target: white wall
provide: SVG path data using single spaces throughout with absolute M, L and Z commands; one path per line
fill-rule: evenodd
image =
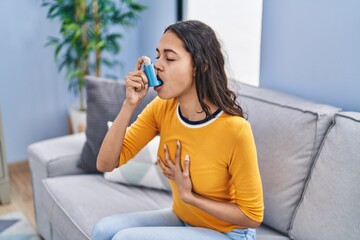
M 187 0 L 185 5 L 185 19 L 189 19 L 200 20 L 209 25 L 214 29 L 222 43 L 229 60 L 228 73 L 230 77 L 242 82 L 257 86 L 259 85 L 260 54 L 261 34 L 262 8 L 262 0 L 226 0 L 222 1 L 216 0 Z

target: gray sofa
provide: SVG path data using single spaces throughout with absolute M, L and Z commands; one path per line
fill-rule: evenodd
M 257 231 L 257 240 L 283 240 L 287 239 L 310 240 L 341 239 L 354 240 L 360 238 L 360 189 L 358 185 L 360 181 L 360 112 L 342 112 L 336 107 L 314 103 L 297 97 L 266 89 L 234 83 L 233 88 L 238 94 L 240 103 L 243 107 L 252 125 L 258 152 L 259 165 L 263 183 L 265 207 L 265 215 L 263 223 Z M 87 173 L 78 164 L 86 139 L 85 134 L 75 134 L 34 143 L 28 149 L 33 185 L 33 191 L 38 232 L 46 239 L 89 239 L 92 228 L 96 221 L 105 216 L 117 213 L 157 209 L 171 206 L 171 193 L 165 191 L 110 182 L 104 179 L 103 174 Z

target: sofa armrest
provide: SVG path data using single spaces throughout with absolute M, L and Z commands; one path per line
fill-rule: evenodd
M 82 148 L 83 148 L 86 138 L 84 132 L 79 134 L 69 135 L 65 136 L 42 141 L 31 144 L 28 148 L 30 167 L 32 172 L 36 172 L 47 177 L 52 177 L 66 175 L 78 174 L 85 173 L 82 169 L 77 166 L 80 160 Z
M 78 167 L 78 164 L 80 160 L 82 149 L 86 140 L 85 133 L 74 134 L 42 141 L 31 144 L 28 148 L 28 154 L 31 173 L 36 223 L 38 233 L 45 239 L 52 239 L 53 232 L 54 232 L 44 209 L 43 195 L 45 190 L 41 180 L 46 178 L 66 175 L 85 174 L 84 170 Z

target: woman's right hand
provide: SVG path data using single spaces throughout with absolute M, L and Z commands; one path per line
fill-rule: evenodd
M 127 103 L 133 105 L 138 106 L 138 105 L 146 95 L 148 91 L 149 87 L 148 84 L 148 80 L 146 76 L 144 71 L 142 69 L 142 64 L 144 60 L 145 56 L 141 56 L 137 61 L 136 67 L 135 67 L 134 71 L 131 72 L 127 74 L 125 78 L 126 86 L 126 99 Z

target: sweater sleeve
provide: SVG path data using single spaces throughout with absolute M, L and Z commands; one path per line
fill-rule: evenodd
M 231 175 L 231 179 L 235 192 L 235 201 L 243 213 L 251 219 L 258 222 L 262 222 L 264 209 L 262 186 L 260 174 L 258 165 L 256 148 L 254 139 L 250 124 L 249 122 L 245 121 L 238 133 L 234 143 L 229 165 L 229 170 Z
M 158 134 L 159 130 L 158 121 L 156 111 L 159 109 L 160 99 L 157 97 L 145 107 L 143 111 L 139 114 L 137 118 L 131 125 L 127 130 L 125 136 L 122 149 L 120 156 L 119 162 L 119 166 L 125 164 L 131 159 L 149 142 Z

